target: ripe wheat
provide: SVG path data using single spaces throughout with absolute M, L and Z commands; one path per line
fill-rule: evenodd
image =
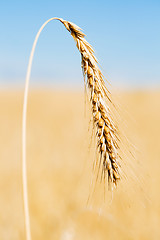
M 70 22 L 66 21 L 62 19 L 58 19 L 63 23 L 66 28 L 71 34 L 75 41 L 78 49 L 81 54 L 82 64 L 81 64 L 83 72 L 84 77 L 84 81 L 86 85 L 90 92 L 90 99 L 94 124 L 96 128 L 97 148 L 99 152 L 99 163 L 102 167 L 103 174 L 108 176 L 108 181 L 112 183 L 117 184 L 117 182 L 120 178 L 120 169 L 118 149 L 119 148 L 118 143 L 118 127 L 114 124 L 109 106 L 107 105 L 107 101 L 111 101 L 108 90 L 107 90 L 103 76 L 99 67 L 98 66 L 98 62 L 94 54 L 94 51 L 91 45 L 84 39 L 85 35 L 78 26 Z
M 82 60 L 82 68 L 84 77 L 85 87 L 89 90 L 90 94 L 90 100 L 91 106 L 94 125 L 96 130 L 97 146 L 99 157 L 99 168 L 102 167 L 102 171 L 104 176 L 108 175 L 108 181 L 116 185 L 118 180 L 120 179 L 120 166 L 119 161 L 120 159 L 118 141 L 119 141 L 118 134 L 118 128 L 113 120 L 109 105 L 112 102 L 109 96 L 109 93 L 105 85 L 105 82 L 102 74 L 98 66 L 97 60 L 94 54 L 94 51 L 91 45 L 84 39 L 85 35 L 78 26 L 70 22 L 64 20 L 60 18 L 51 18 L 44 23 L 39 30 L 35 38 L 30 55 L 26 77 L 24 96 L 23 110 L 22 133 L 22 167 L 23 185 L 23 189 L 24 211 L 25 217 L 26 239 L 31 240 L 30 222 L 29 215 L 28 199 L 27 182 L 26 159 L 26 126 L 27 106 L 27 102 L 30 76 L 33 58 L 37 42 L 41 32 L 48 23 L 53 20 L 57 20 L 61 21 L 69 32 L 70 32 L 76 43 L 77 47 L 81 54 Z

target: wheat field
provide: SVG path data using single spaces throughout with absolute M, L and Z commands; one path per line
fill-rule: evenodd
M 130 181 L 122 178 L 111 198 L 111 192 L 107 193 L 108 198 L 105 202 L 99 188 L 103 187 L 103 183 L 99 185 L 91 195 L 91 185 L 94 148 L 88 149 L 90 136 L 88 129 L 88 121 L 84 113 L 84 97 L 83 92 L 76 90 L 31 90 L 29 97 L 27 123 L 27 162 L 28 178 L 29 200 L 31 223 L 32 238 L 36 240 L 49 239 L 69 240 L 94 239 L 137 239 L 141 240 L 160 239 L 160 190 L 159 186 L 160 180 L 160 139 L 160 91 L 128 91 L 120 94 L 123 116 L 127 123 L 126 128 L 127 135 L 135 146 L 134 151 L 136 162 L 135 173 L 139 180 L 134 179 Z M 0 159 L 0 240 L 21 240 L 25 239 L 24 219 L 22 195 L 21 156 L 21 135 L 23 94 L 22 90 L 1 90 L 0 97 Z M 87 200 L 90 194 L 90 199 L 87 205 Z

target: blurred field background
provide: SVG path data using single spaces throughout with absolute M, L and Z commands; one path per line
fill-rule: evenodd
M 132 167 L 128 167 L 127 172 L 130 178 L 122 179 L 113 194 L 106 189 L 106 197 L 104 202 L 103 185 L 98 182 L 94 192 L 94 183 L 91 184 L 94 175 L 92 171 L 95 151 L 93 142 L 89 147 L 91 136 L 91 126 L 88 132 L 89 117 L 85 117 L 85 110 L 83 88 L 83 80 L 80 63 L 80 56 L 70 35 L 61 24 L 55 21 L 47 25 L 40 37 L 35 53 L 31 77 L 32 88 L 29 92 L 29 97 L 27 121 L 27 160 L 29 199 L 32 239 L 39 240 L 86 240 L 90 239 L 97 240 L 101 239 L 118 240 L 160 240 L 160 234 L 160 92 L 160 30 L 160 1 L 154 0 L 140 1 L 114 0 L 84 1 L 63 0 L 59 1 L 48 0 L 44 1 L 37 0 L 31 1 L 7 0 L 9 1 L 0 1 L 0 27 L 1 31 L 0 42 L 0 240 L 25 240 L 24 218 L 23 209 L 21 165 L 21 140 L 23 89 L 29 56 L 35 35 L 42 24 L 51 17 L 59 17 L 75 23 L 82 28 L 88 41 L 93 47 L 100 64 L 103 74 L 112 85 L 115 93 L 116 102 L 120 107 L 120 114 L 121 124 L 131 145 L 125 143 L 124 148 L 130 146 L 135 158 L 127 153 L 125 159 L 127 166 L 132 162 Z
M 87 199 L 90 192 L 90 183 L 92 176 L 92 170 L 93 158 L 92 154 L 88 154 L 88 121 L 84 116 L 84 97 L 81 91 L 63 90 L 59 91 L 38 89 L 40 90 L 31 90 L 29 97 L 27 128 L 27 156 L 29 199 L 31 222 L 31 226 L 33 239 L 60 239 L 64 240 L 79 239 L 139 239 L 143 240 L 156 239 L 160 239 L 160 232 L 159 228 L 160 220 L 160 190 L 159 186 L 160 178 L 159 172 L 160 166 L 160 149 L 159 145 L 160 127 L 160 91 L 135 91 L 121 92 L 120 97 L 122 106 L 128 105 L 123 109 L 127 114 L 127 135 L 136 146 L 136 159 L 144 170 L 139 178 L 143 178 L 143 182 L 139 188 L 137 181 L 122 180 L 117 189 L 114 193 L 112 202 L 108 192 L 109 201 L 104 202 L 103 199 L 95 205 L 94 200 L 100 192 L 96 189 L 87 206 Z M 24 234 L 24 221 L 22 195 L 21 162 L 21 129 L 22 107 L 23 94 L 21 90 L 8 90 L 0 92 L 0 133 L 1 133 L 0 144 L 0 239 L 6 240 L 10 239 L 15 240 L 20 240 L 25 239 Z M 95 149 L 91 148 L 91 152 Z

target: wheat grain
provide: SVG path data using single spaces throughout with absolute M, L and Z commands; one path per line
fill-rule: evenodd
M 110 108 L 107 104 L 107 99 L 110 103 L 111 101 L 109 96 L 109 92 L 106 87 L 104 79 L 100 69 L 98 66 L 98 62 L 94 54 L 94 51 L 91 45 L 85 40 L 85 35 L 78 26 L 70 22 L 66 21 L 62 19 L 59 19 L 64 25 L 69 32 L 70 32 L 76 43 L 77 47 L 81 54 L 83 75 L 86 86 L 89 90 L 90 94 L 90 100 L 92 109 L 92 113 L 94 124 L 96 128 L 97 146 L 102 164 L 102 169 L 104 174 L 108 173 L 108 181 L 112 183 L 117 184 L 117 182 L 120 178 L 120 169 L 118 149 L 119 149 L 118 144 L 118 129 L 113 120 L 112 119 Z

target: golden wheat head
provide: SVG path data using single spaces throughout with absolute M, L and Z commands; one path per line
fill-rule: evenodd
M 120 179 L 120 170 L 118 148 L 118 138 L 117 134 L 118 130 L 114 123 L 112 119 L 110 108 L 107 104 L 107 100 L 111 101 L 108 95 L 108 91 L 105 84 L 101 71 L 98 66 L 98 62 L 94 54 L 94 51 L 91 45 L 85 40 L 85 35 L 78 26 L 70 22 L 66 21 L 62 19 L 58 19 L 63 23 L 66 28 L 71 34 L 75 41 L 78 49 L 81 54 L 82 63 L 82 67 L 85 83 L 90 93 L 90 99 L 92 110 L 94 125 L 96 129 L 97 147 L 99 154 L 99 165 L 101 165 L 103 173 L 108 175 L 108 181 L 116 185 L 118 180 Z

